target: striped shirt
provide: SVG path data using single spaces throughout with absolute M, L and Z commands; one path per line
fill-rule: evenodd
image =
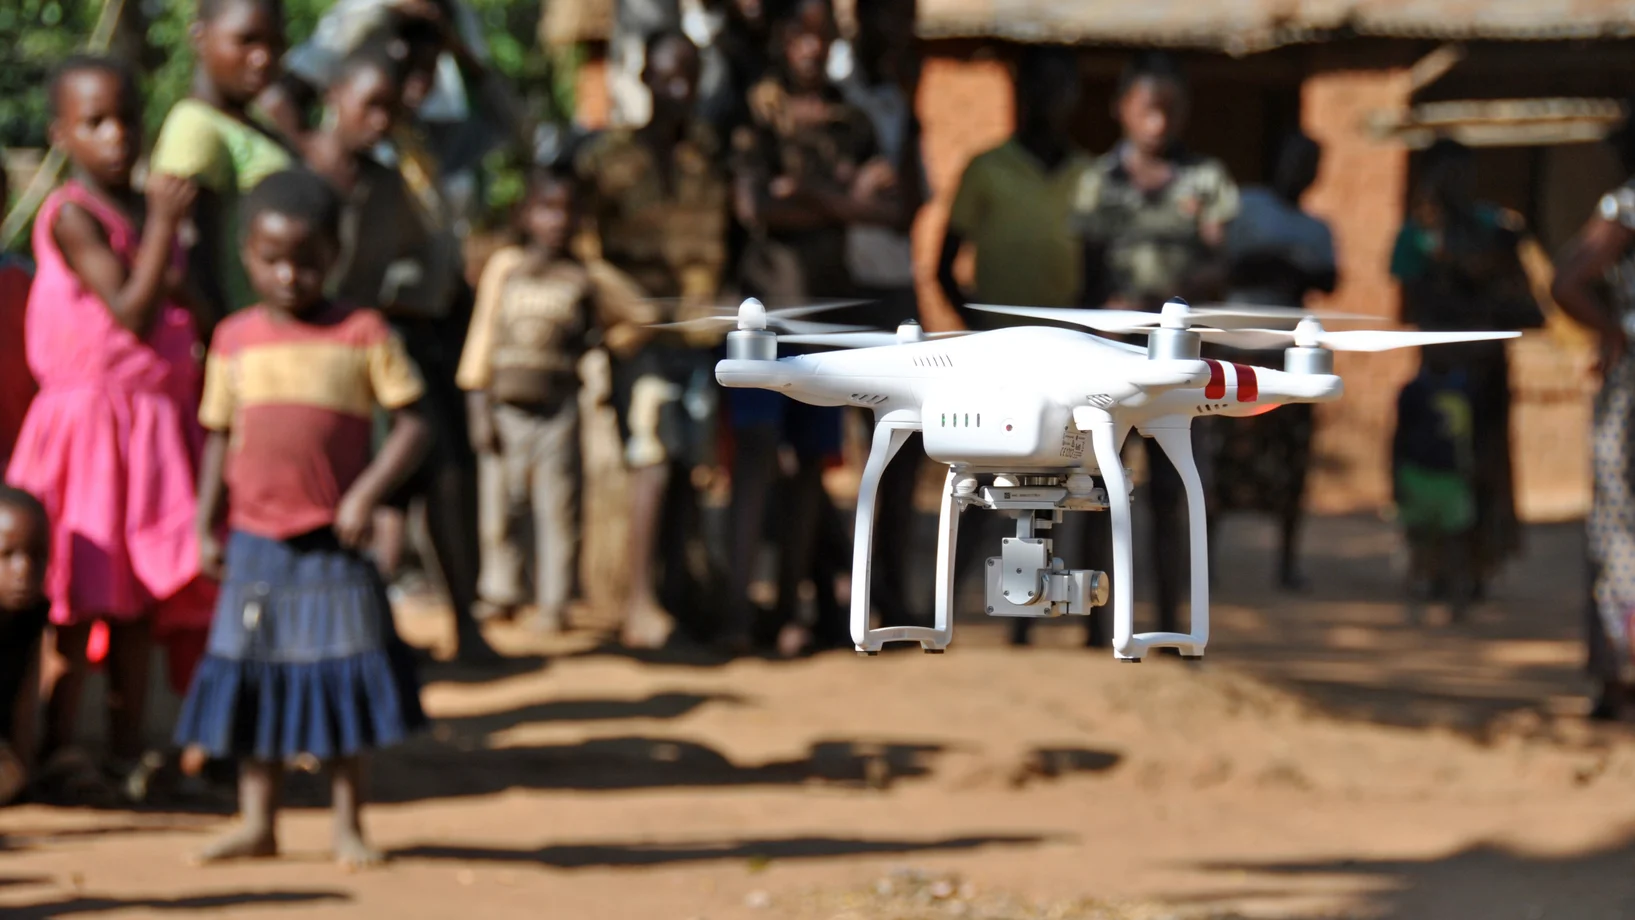
M 233 314 L 216 329 L 208 360 L 199 420 L 207 430 L 231 433 L 225 477 L 229 492 L 229 525 L 235 529 L 274 539 L 285 539 L 332 525 L 339 501 L 371 461 L 372 415 L 377 405 L 390 410 L 408 406 L 422 397 L 423 382 L 401 343 L 378 311 L 334 305 L 308 320 L 289 319 L 259 307 Z

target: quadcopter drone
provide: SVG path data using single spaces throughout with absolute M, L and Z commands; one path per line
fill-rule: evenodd
M 790 318 L 827 307 L 772 311 L 750 298 L 733 315 L 707 318 L 732 328 L 715 375 L 722 386 L 763 388 L 817 406 L 856 406 L 873 411 L 876 422 L 857 501 L 851 589 L 851 636 L 858 653 L 874 655 L 888 642 L 918 642 L 926 652 L 941 653 L 952 639 L 955 554 L 961 511 L 975 505 L 1015 518 L 1015 536 L 1003 538 L 999 556 L 986 559 L 985 606 L 988 615 L 1034 617 L 1086 615 L 1109 600 L 1108 572 L 1067 568 L 1046 535 L 1065 512 L 1110 512 L 1113 541 L 1112 581 L 1122 586 L 1113 599 L 1113 650 L 1118 661 L 1140 662 L 1154 648 L 1175 648 L 1185 658 L 1201 658 L 1209 637 L 1207 529 L 1203 488 L 1192 451 L 1191 420 L 1201 416 L 1252 416 L 1289 403 L 1326 403 L 1341 398 L 1344 383 L 1333 371 L 1333 351 L 1370 352 L 1433 344 L 1515 338 L 1516 332 L 1325 331 L 1318 317 L 1301 310 L 1223 306 L 1198 309 L 1173 299 L 1158 312 L 971 305 L 974 309 L 1083 327 L 1108 334 L 1146 334 L 1146 348 L 1060 326 L 1021 325 L 982 332 L 927 333 L 910 320 L 893 332 L 856 330 Z M 871 628 L 869 591 L 875 510 L 881 476 L 892 457 L 915 431 L 922 432 L 926 455 L 949 468 L 941 500 L 933 625 Z M 1179 473 L 1185 491 L 1190 536 L 1191 632 L 1134 632 L 1130 473 L 1122 466 L 1121 448 L 1132 431 L 1156 441 Z M 1283 371 L 1202 357 L 1203 341 L 1247 349 L 1286 346 Z M 842 349 L 778 356 L 778 342 Z M 1261 328 L 1292 322 L 1294 329 Z

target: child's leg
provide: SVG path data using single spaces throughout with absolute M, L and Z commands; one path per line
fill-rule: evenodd
M 539 420 L 533 425 L 532 467 L 529 485 L 534 525 L 535 577 L 537 602 L 536 627 L 545 632 L 558 631 L 566 625 L 566 606 L 572 587 L 578 529 L 578 511 L 580 496 L 578 472 L 580 446 L 577 408 L 570 405 L 553 418 Z
M 277 855 L 276 818 L 279 805 L 283 769 L 279 762 L 244 759 L 239 762 L 239 803 L 242 826 L 227 834 L 194 855 L 190 861 L 198 865 L 230 859 L 271 857 Z
M 74 743 L 78 716 L 87 670 L 86 652 L 92 625 L 86 624 L 56 627 L 54 640 L 55 650 L 54 672 L 55 676 L 46 692 L 46 725 L 41 747 L 42 757 L 48 758 Z
M 110 621 L 108 688 L 109 752 L 113 760 L 129 762 L 135 760 L 143 754 L 146 703 L 149 689 L 152 649 L 151 621 L 146 616 L 132 621 L 117 623 Z
M 333 760 L 329 765 L 332 785 L 333 835 L 333 850 L 336 861 L 346 869 L 358 869 L 378 865 L 385 861 L 385 855 L 366 844 L 361 823 L 361 811 L 364 797 L 363 782 L 363 762 L 360 756 Z

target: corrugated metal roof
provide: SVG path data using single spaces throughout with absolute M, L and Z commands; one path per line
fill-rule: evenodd
M 1026 42 L 1062 42 L 1207 48 L 1244 52 L 1350 34 L 1383 37 L 1440 39 L 1551 40 L 1635 37 L 1635 0 L 918 0 L 918 32 L 924 38 L 997 38 Z M 607 39 L 615 0 L 552 0 L 546 3 L 542 32 L 551 42 Z

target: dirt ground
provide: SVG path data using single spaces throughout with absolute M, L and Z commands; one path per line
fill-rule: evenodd
M 204 869 L 184 867 L 183 856 L 230 822 L 225 815 L 17 808 L 0 811 L 0 918 L 140 916 L 696 918 L 1185 918 L 1198 917 L 1635 918 L 1635 732 L 1587 724 L 1579 666 L 1581 540 L 1574 524 L 1532 528 L 1527 552 L 1468 624 L 1410 625 L 1396 597 L 1399 563 L 1392 531 L 1376 519 L 1320 518 L 1309 532 L 1311 591 L 1295 597 L 1271 591 L 1270 526 L 1238 517 L 1220 528 L 1215 639 L 1200 666 L 1160 659 L 1132 667 L 1079 647 L 1080 623 L 1047 623 L 1033 649 L 1005 648 L 1003 620 L 963 621 L 950 654 L 826 655 L 792 664 L 754 660 L 722 664 L 683 655 L 639 662 L 580 634 L 543 644 L 505 626 L 494 635 L 519 665 L 501 676 L 431 670 L 425 697 L 437 730 L 378 758 L 370 830 L 394 860 L 381 870 L 347 876 L 327 862 L 327 813 L 311 806 L 285 813 L 282 860 Z M 444 628 L 435 611 L 403 611 L 405 632 L 425 640 Z

